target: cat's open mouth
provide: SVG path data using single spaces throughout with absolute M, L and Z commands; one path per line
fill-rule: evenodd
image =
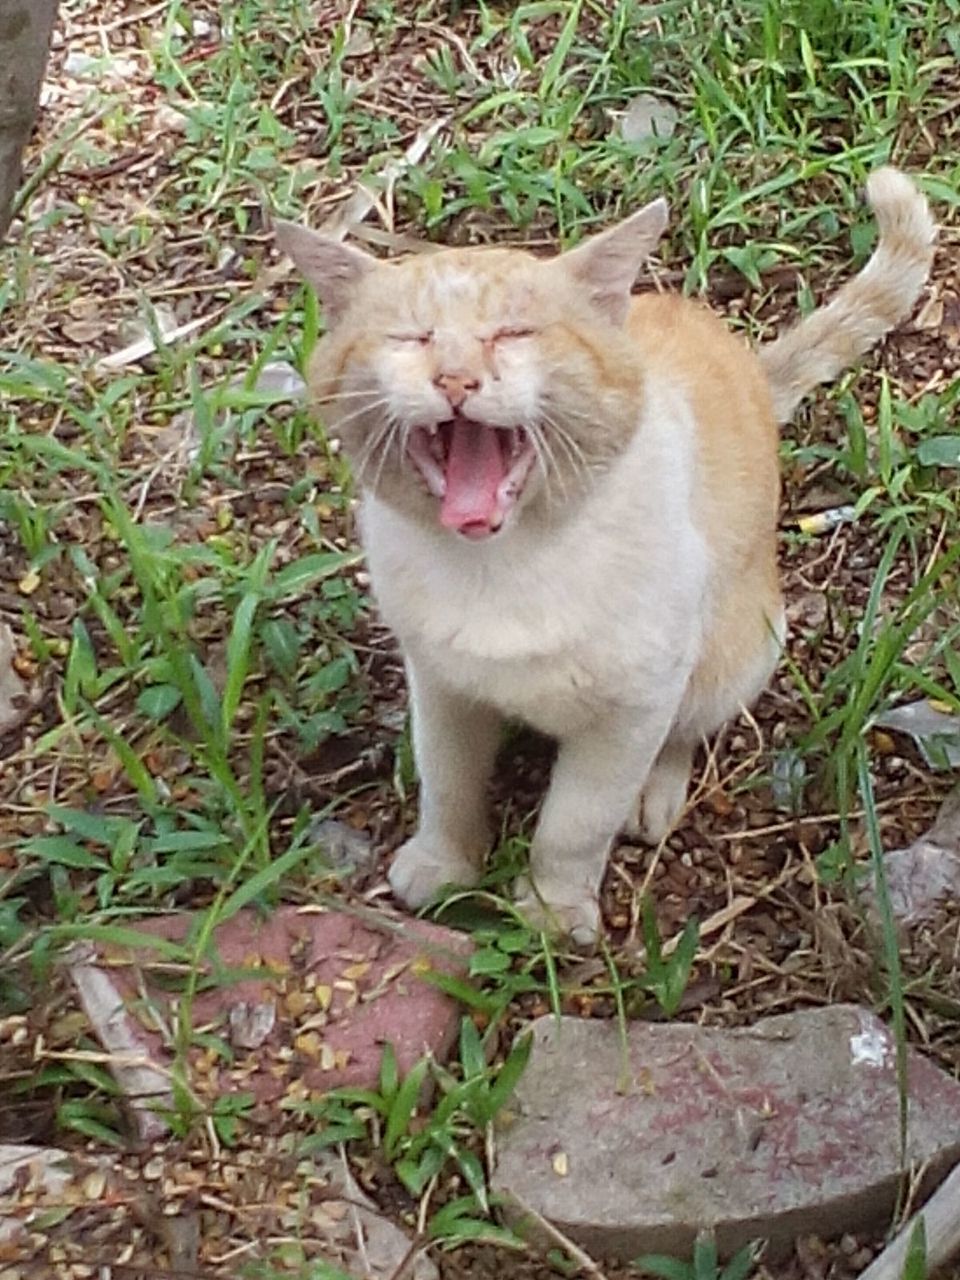
M 533 443 L 526 429 L 493 427 L 458 416 L 433 428 L 417 427 L 410 433 L 407 448 L 408 454 L 433 495 L 441 501 L 440 523 L 476 541 L 491 536 L 501 528 L 508 512 L 522 493 L 536 456 Z

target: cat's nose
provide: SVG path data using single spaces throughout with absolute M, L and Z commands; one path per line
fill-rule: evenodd
M 480 383 L 478 379 L 466 374 L 439 374 L 434 379 L 434 384 L 446 397 L 454 409 L 461 407 L 469 393 L 478 389 Z

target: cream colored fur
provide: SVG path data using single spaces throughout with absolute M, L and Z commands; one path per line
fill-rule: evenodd
M 775 411 L 780 422 L 787 422 L 802 397 L 818 383 L 832 380 L 908 316 L 929 273 L 933 255 L 936 228 L 926 200 L 906 175 L 888 166 L 872 173 L 867 184 L 866 196 L 877 220 L 880 236 L 877 249 L 864 270 L 841 288 L 833 300 L 761 350 L 761 358 L 773 392 Z
M 391 266 L 284 223 L 277 237 L 321 294 L 334 325 L 317 352 L 311 379 L 318 404 L 355 459 L 365 485 L 361 528 L 380 610 L 402 644 L 409 680 L 421 798 L 419 830 L 394 856 L 389 881 L 402 902 L 419 908 L 446 883 L 476 884 L 490 843 L 486 791 L 505 718 L 521 719 L 559 740 L 559 754 L 531 848 L 530 875 L 519 887 L 519 908 L 534 921 L 588 943 L 599 930 L 599 888 L 612 842 L 641 806 L 642 831 L 653 842 L 664 837 L 683 809 L 695 745 L 760 694 L 776 662 L 784 631 L 775 546 L 778 492 L 776 423 L 816 381 L 834 374 L 910 308 L 925 276 L 933 233 L 924 202 L 907 178 L 888 170 L 873 176 L 869 190 L 881 225 L 881 243 L 869 266 L 831 303 L 757 356 L 698 304 L 671 297 L 630 297 L 630 284 L 666 220 L 661 201 L 567 255 L 542 263 L 516 251 L 451 251 Z M 411 433 L 451 416 L 444 395 L 456 380 L 467 418 L 503 429 L 516 421 L 543 445 L 529 479 L 496 535 L 473 541 L 440 524 L 437 499 L 409 461 Z

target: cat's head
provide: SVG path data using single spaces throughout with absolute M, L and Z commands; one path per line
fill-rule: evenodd
M 276 239 L 320 297 L 328 330 L 314 354 L 309 380 L 315 403 L 331 432 L 341 437 L 361 484 L 410 514 L 472 539 L 485 539 L 523 518 L 559 518 L 628 442 L 639 418 L 643 382 L 635 348 L 625 330 L 631 287 L 641 264 L 667 226 L 667 203 L 658 199 L 615 227 L 547 261 L 515 249 L 453 249 L 388 263 L 296 224 L 277 222 Z

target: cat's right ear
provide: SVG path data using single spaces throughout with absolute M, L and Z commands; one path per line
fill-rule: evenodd
M 315 290 L 323 306 L 325 319 L 328 326 L 334 325 L 345 311 L 363 278 L 378 265 L 376 259 L 365 253 L 293 222 L 275 220 L 273 224 L 274 234 L 278 248 L 291 259 L 300 273 Z
M 665 199 L 658 198 L 610 229 L 592 237 L 560 257 L 559 263 L 588 289 L 594 303 L 616 324 L 623 324 L 628 311 L 631 289 L 642 264 L 657 244 L 668 223 L 669 207 Z

